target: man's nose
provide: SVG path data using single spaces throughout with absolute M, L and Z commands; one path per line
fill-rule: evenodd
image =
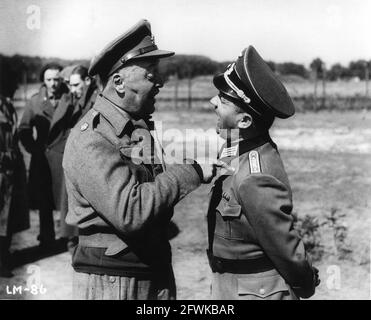
M 164 84 L 163 79 L 159 76 L 157 76 L 156 81 L 156 88 L 162 88 Z
M 210 102 L 214 107 L 216 110 L 218 107 L 219 101 L 218 96 L 214 96 L 214 97 L 210 99 Z

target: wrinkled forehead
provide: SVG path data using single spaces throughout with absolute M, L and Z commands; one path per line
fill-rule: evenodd
M 49 79 L 59 79 L 60 77 L 60 71 L 57 69 L 47 69 L 44 74 L 44 79 L 48 80 Z

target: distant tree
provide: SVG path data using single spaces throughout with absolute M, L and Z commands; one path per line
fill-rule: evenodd
M 284 62 L 286 63 L 282 63 L 276 64 L 276 69 L 280 75 L 297 75 L 302 77 L 305 78 L 308 76 L 308 73 L 304 65 L 302 64 L 298 64 L 290 62 Z
M 229 65 L 233 63 L 233 61 L 225 61 L 217 63 L 217 72 L 215 73 L 221 73 L 225 71 Z
M 21 82 L 23 73 L 24 73 L 25 67 L 21 59 L 17 57 L 9 57 L 0 55 L 0 93 L 5 96 L 12 98 L 18 86 Z
M 217 72 L 219 68 L 219 63 L 216 62 L 207 57 L 203 56 L 193 55 L 175 55 L 167 59 L 160 60 L 159 70 L 162 76 L 166 78 L 172 75 L 177 74 L 180 79 L 197 77 L 196 76 L 213 74 Z
M 357 77 L 360 79 L 364 80 L 366 76 L 366 73 L 370 71 L 369 70 L 370 64 L 369 66 L 370 60 L 369 62 L 365 60 L 358 60 L 356 61 L 352 61 L 350 62 L 348 67 L 351 77 Z
M 167 59 L 163 59 L 160 63 L 159 67 L 159 71 L 164 79 L 166 79 L 173 75 L 176 82 L 179 79 L 188 79 L 188 108 L 191 108 L 192 102 L 192 79 L 197 76 L 215 74 L 218 70 L 219 64 L 209 58 L 204 56 L 194 55 L 175 55 Z M 178 88 L 177 83 L 175 84 L 175 91 Z M 177 92 L 175 92 L 175 96 L 177 96 Z
M 369 81 L 371 65 L 371 61 L 365 61 L 364 65 L 365 69 L 365 94 L 367 98 L 369 91 Z
M 266 61 L 266 62 L 273 72 L 275 72 L 277 67 L 276 68 L 276 63 L 272 61 Z
M 319 58 L 316 58 L 311 62 L 310 67 L 314 74 L 314 100 L 315 108 L 317 108 L 317 85 L 318 79 L 322 78 L 322 80 L 323 96 L 322 94 L 323 101 L 322 105 L 324 106 L 325 102 L 325 95 L 326 97 L 325 91 L 326 71 L 325 67 L 325 63 Z
M 348 68 L 345 67 L 338 63 L 333 65 L 332 66 L 328 71 L 327 74 L 327 78 L 331 81 L 347 78 L 351 77 L 350 76 L 350 73 Z
M 318 78 L 320 78 L 321 77 L 323 72 L 324 63 L 320 58 L 316 58 L 311 62 L 310 66 L 311 70 L 315 72 L 316 73 Z

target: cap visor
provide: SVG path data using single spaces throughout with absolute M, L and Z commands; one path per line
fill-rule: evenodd
M 172 56 L 176 53 L 174 52 L 163 50 L 155 50 L 143 54 L 141 55 L 136 56 L 131 59 L 130 60 L 146 58 L 151 58 L 151 57 L 159 59 L 162 58 L 164 58 Z

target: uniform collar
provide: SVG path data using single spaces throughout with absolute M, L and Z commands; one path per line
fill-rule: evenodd
M 232 160 L 232 159 L 240 156 L 245 153 L 257 148 L 268 142 L 274 143 L 267 132 L 266 134 L 250 139 L 236 140 L 238 141 L 224 143 L 222 147 L 219 155 L 219 159 L 223 160 Z
M 116 106 L 104 96 L 100 93 L 97 98 L 94 108 L 97 111 L 110 123 L 115 130 L 117 136 L 121 135 L 127 124 L 132 120 L 129 114 Z

